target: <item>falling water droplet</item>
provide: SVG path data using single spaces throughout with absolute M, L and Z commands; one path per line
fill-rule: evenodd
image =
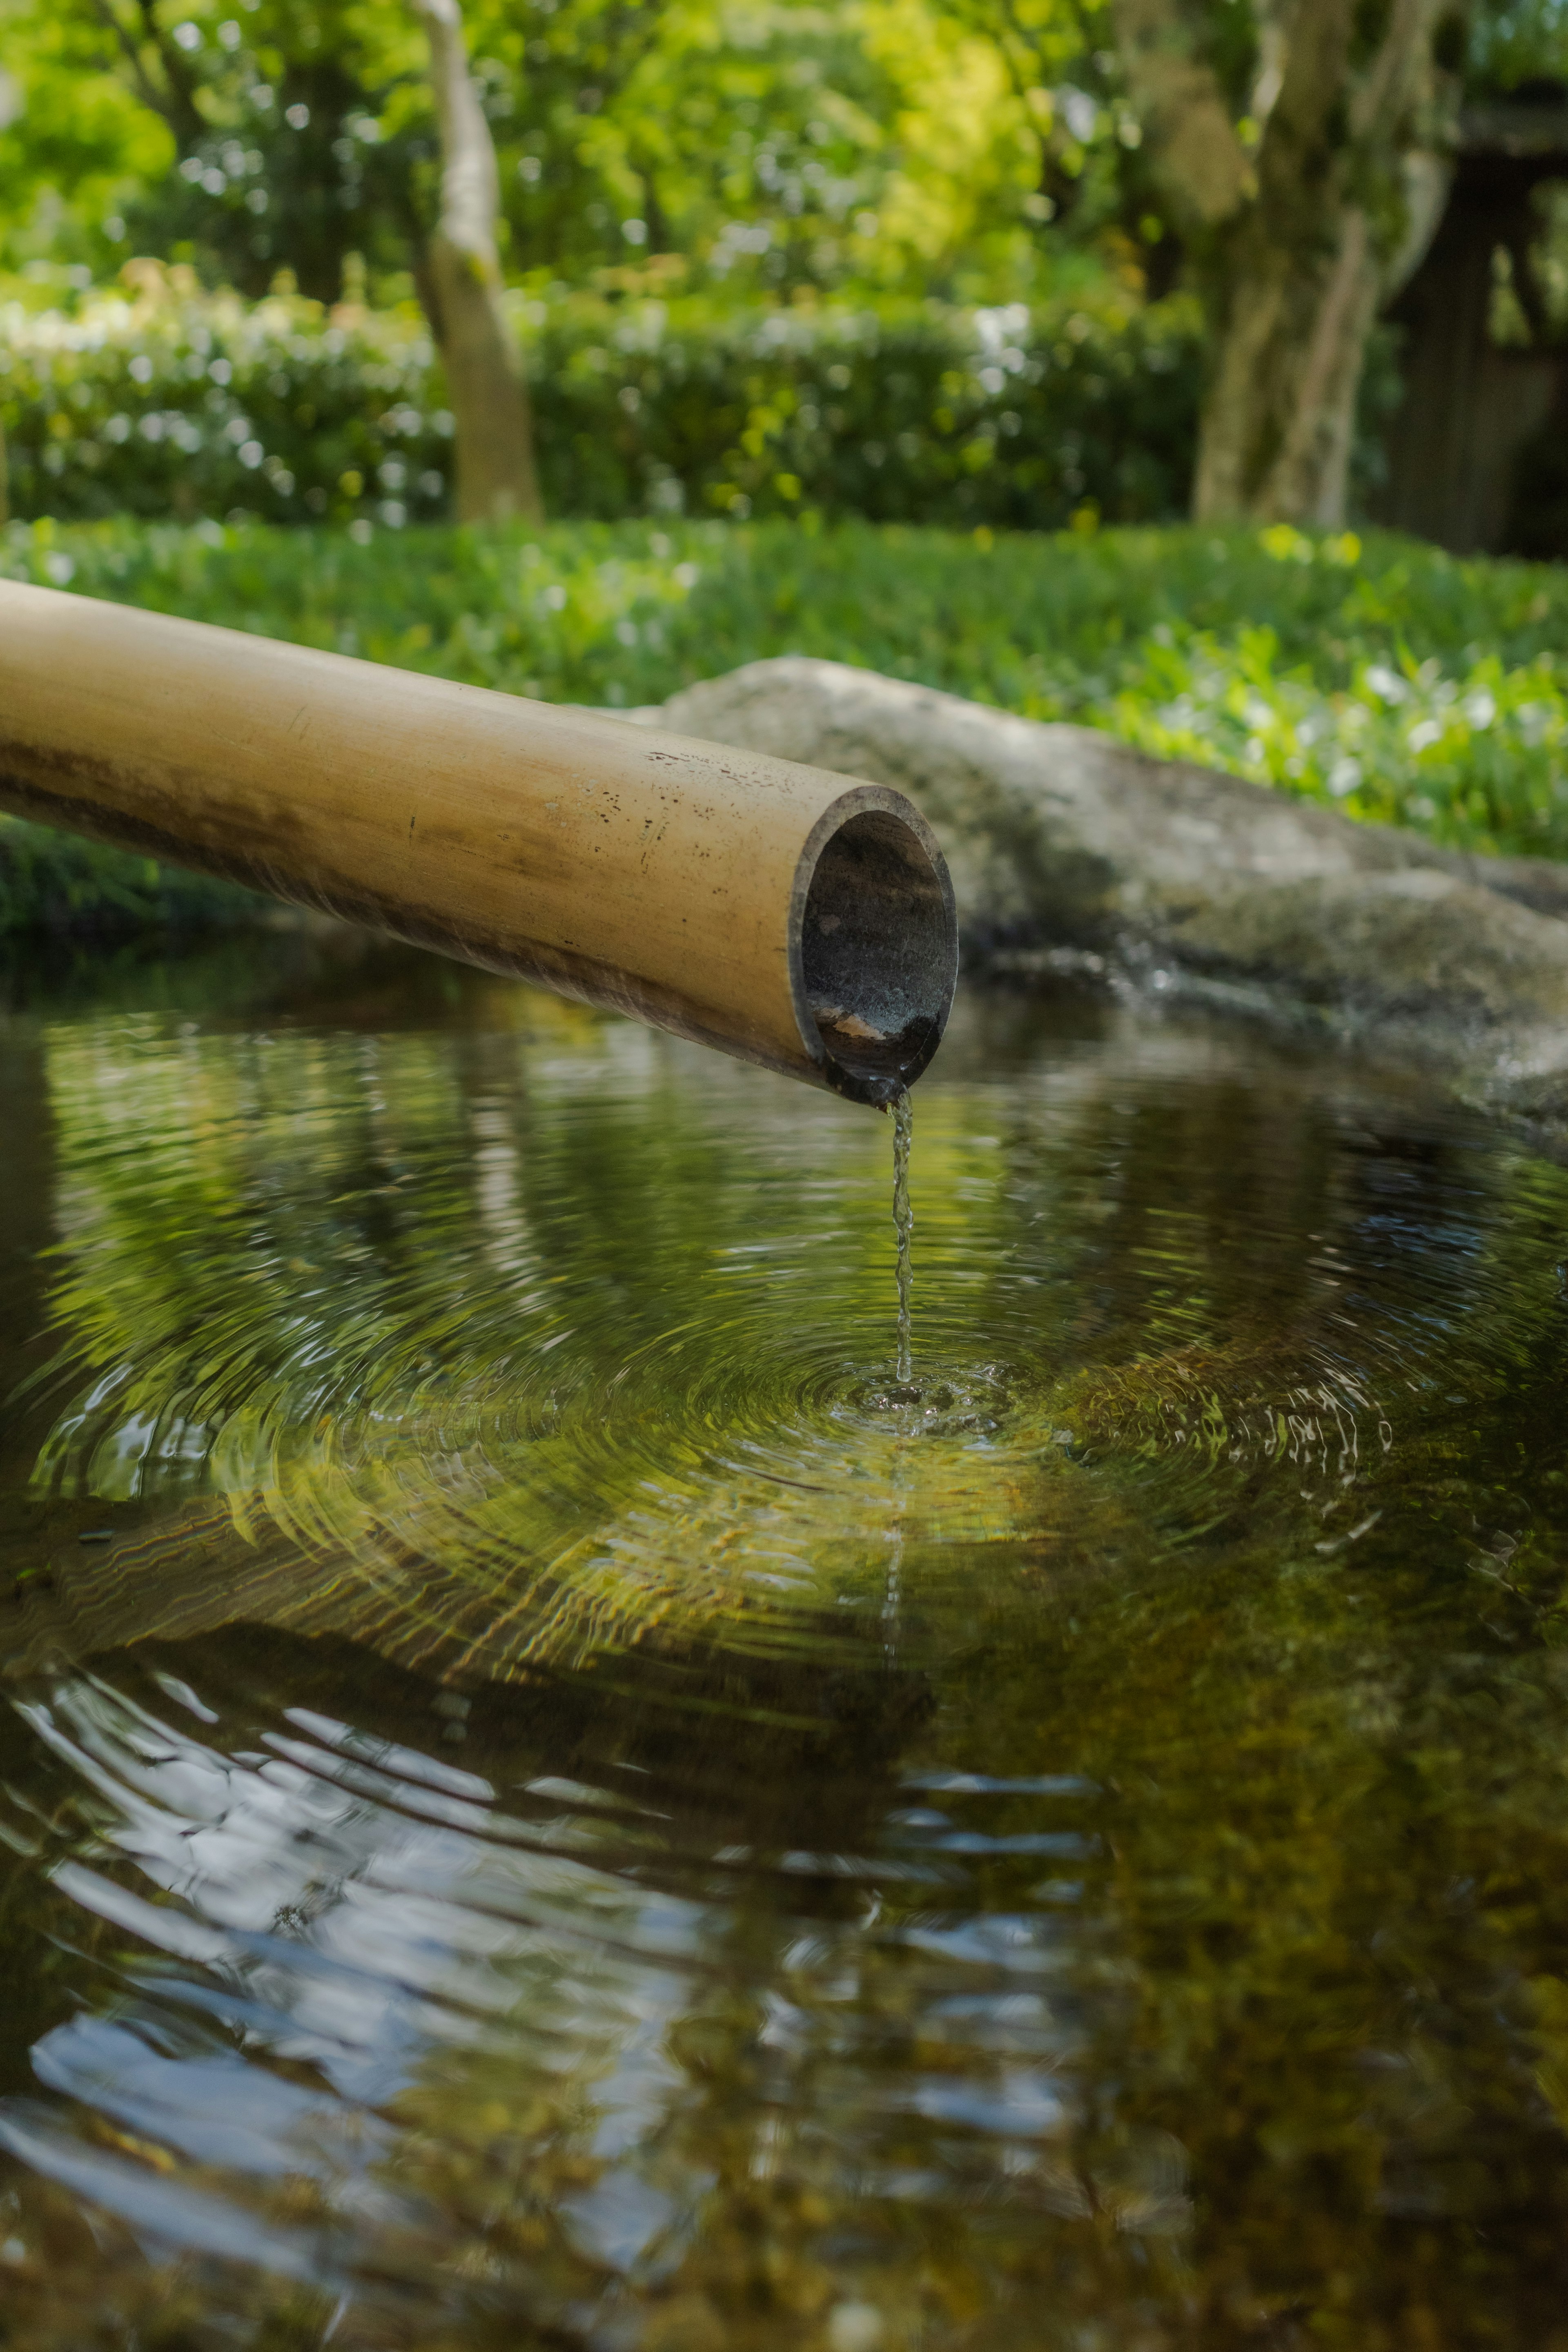
M 897 1274 L 899 1300 L 897 1378 L 900 1383 L 909 1383 L 912 1377 L 912 1213 L 910 1196 L 909 1171 L 912 1130 L 912 1107 L 908 1090 L 900 1093 L 894 1104 L 894 1176 L 893 1213 L 897 1244 Z

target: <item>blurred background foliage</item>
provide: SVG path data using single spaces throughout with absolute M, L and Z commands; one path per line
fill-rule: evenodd
M 500 163 L 506 269 L 531 289 L 624 269 L 659 289 L 713 281 L 735 298 L 903 292 L 963 304 L 1033 297 L 1136 269 L 1138 226 L 1120 195 L 1129 117 L 1091 83 L 1106 79 L 1091 41 L 1098 12 L 1018 0 L 1031 27 L 1022 45 L 1005 37 L 1016 12 L 920 0 L 855 0 L 829 8 L 777 0 L 476 0 L 465 12 L 470 54 Z M 349 256 L 362 257 L 372 299 L 384 305 L 414 291 L 414 246 L 433 215 L 436 142 L 417 19 L 390 0 L 4 0 L 0 31 L 14 97 L 0 150 L 0 266 L 48 265 L 101 279 L 132 252 L 192 263 L 205 282 L 259 295 L 284 267 L 310 298 L 338 299 Z
M 965 310 L 932 302 L 734 309 L 710 293 L 669 301 L 584 289 L 550 299 L 517 297 L 510 305 L 532 361 L 534 415 L 547 508 L 565 515 L 847 513 L 961 525 L 1056 527 L 1081 510 L 1132 521 L 1178 510 L 1190 462 L 1200 342 L 1195 307 L 1180 296 L 1148 307 L 1101 286 L 1079 299 Z M 412 305 L 387 311 L 279 294 L 256 303 L 200 290 L 188 267 L 132 264 L 132 285 L 83 299 L 69 313 L 0 308 L 0 402 L 8 432 L 12 510 L 24 516 L 131 513 L 293 521 L 369 518 L 393 528 L 447 510 L 454 425 L 432 338 Z
M 1203 257 L 1144 134 L 1114 0 L 469 0 L 466 37 L 500 169 L 501 260 L 533 390 L 547 503 L 555 513 L 847 511 L 931 523 L 1056 526 L 1081 507 L 1127 521 L 1185 509 L 1204 376 Z M 14 513 L 435 519 L 450 499 L 450 411 L 432 340 L 425 249 L 437 210 L 440 158 L 418 16 L 388 0 L 0 0 L 0 421 L 8 440 Z M 1455 16 L 1471 94 L 1508 90 L 1568 69 L 1564 0 L 1476 0 Z M 1268 5 L 1185 0 L 1194 66 L 1214 75 L 1245 145 L 1269 33 Z M 1398 392 L 1394 340 L 1375 340 L 1363 390 L 1362 488 L 1377 471 L 1377 432 Z
M 1176 282 L 1184 257 L 1119 58 L 1112 0 L 470 0 L 464 13 L 474 73 L 499 154 L 507 275 L 533 292 L 608 273 L 658 291 L 715 285 L 737 300 L 928 295 L 959 306 L 1060 297 L 1108 280 L 1156 300 Z M 1 0 L 0 270 L 40 269 L 47 288 L 102 281 L 133 253 L 190 263 L 205 283 L 259 296 L 285 268 L 306 296 L 331 303 L 353 285 L 383 307 L 415 291 L 417 243 L 434 217 L 437 142 L 418 19 L 396 0 Z M 1470 94 L 1503 91 L 1568 67 L 1568 23 L 1561 0 L 1477 0 L 1463 21 Z M 1243 116 L 1258 71 L 1267 9 L 1194 0 L 1199 49 Z

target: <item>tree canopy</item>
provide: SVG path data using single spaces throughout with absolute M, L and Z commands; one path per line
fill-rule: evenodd
M 1336 521 L 1367 334 L 1424 206 L 1412 161 L 1441 158 L 1464 96 L 1528 88 L 1568 72 L 1566 0 L 469 0 L 462 15 L 474 89 L 497 153 L 499 275 L 534 290 L 585 284 L 629 293 L 701 289 L 742 304 L 936 298 L 958 305 L 1037 300 L 1111 284 L 1136 301 L 1195 289 L 1210 316 L 1212 383 L 1196 471 L 1199 510 Z M 420 13 L 397 0 L 0 0 L 0 272 L 102 281 L 134 254 L 189 264 L 201 279 L 256 297 L 283 279 L 316 300 L 420 299 L 440 334 L 429 279 L 443 166 Z
M 510 278 L 579 278 L 595 269 L 700 270 L 747 292 L 855 284 L 976 297 L 1038 266 L 1034 119 L 997 43 L 931 0 L 858 0 L 833 9 L 779 0 L 742 7 L 709 0 L 476 0 L 465 11 L 468 48 L 501 168 L 504 264 Z M 434 215 L 437 142 L 417 17 L 391 0 L 250 0 L 2 1 L 0 28 L 13 92 L 11 121 L 0 134 L 0 265 L 49 257 L 104 275 L 133 250 L 192 260 L 205 277 L 258 292 L 285 267 L 306 292 L 334 299 L 352 252 L 383 288 L 409 268 L 409 241 Z
M 1062 268 L 1138 268 L 1157 296 L 1180 268 L 1183 198 L 1162 158 L 1138 68 L 1140 6 L 1118 0 L 471 0 L 464 14 L 474 71 L 500 160 L 506 272 L 573 278 L 603 268 L 698 269 L 752 292 L 854 286 L 972 299 L 1018 295 Z M 337 297 L 347 255 L 361 254 L 377 283 L 409 269 L 410 242 L 434 217 L 437 140 L 416 13 L 393 0 L 0 0 L 0 268 L 47 257 L 105 275 L 133 251 L 192 259 L 204 276 L 259 292 L 282 268 L 319 299 Z M 1170 9 L 1142 7 L 1157 47 L 1180 32 L 1186 74 L 1205 78 L 1186 136 L 1212 171 L 1258 136 L 1258 105 L 1289 9 L 1279 0 L 1173 0 Z M 1450 62 L 1477 86 L 1504 88 L 1568 68 L 1568 15 L 1560 0 L 1437 9 Z M 1372 50 L 1386 6 L 1357 9 L 1358 38 Z

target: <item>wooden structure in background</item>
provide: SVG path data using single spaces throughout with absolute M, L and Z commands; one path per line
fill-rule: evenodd
M 1568 436 L 1568 346 L 1551 341 L 1543 307 L 1536 298 L 1529 256 L 1541 226 L 1533 198 L 1542 182 L 1568 178 L 1568 89 L 1537 85 L 1465 115 L 1448 201 L 1429 251 L 1388 314 L 1405 331 L 1403 398 L 1387 436 L 1389 478 L 1374 502 L 1379 520 L 1459 552 L 1503 551 L 1519 542 L 1515 478 L 1521 453 L 1559 416 Z M 1509 256 L 1516 294 L 1531 331 L 1530 345 L 1500 346 L 1490 334 L 1499 250 Z M 1568 538 L 1552 552 L 1568 556 Z

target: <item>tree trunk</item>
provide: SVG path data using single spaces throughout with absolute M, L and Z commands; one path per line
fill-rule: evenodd
M 1187 0 L 1118 0 L 1117 30 L 1127 78 L 1170 199 L 1190 227 L 1213 322 L 1213 370 L 1202 413 L 1192 510 L 1198 520 L 1280 520 L 1331 528 L 1343 521 L 1356 403 L 1369 333 L 1391 269 L 1409 265 L 1412 155 L 1431 140 L 1440 86 L 1432 39 L 1446 0 L 1389 0 L 1375 13 L 1362 0 L 1286 0 L 1267 14 L 1258 79 L 1248 104 L 1252 145 L 1243 140 L 1213 69 L 1201 60 Z
M 1305 257 L 1258 239 L 1233 276 L 1210 388 L 1202 411 L 1192 511 L 1198 521 L 1252 517 L 1333 528 L 1343 521 L 1356 401 L 1368 335 L 1375 313 L 1380 274 L 1364 213 L 1347 207 L 1339 217 L 1337 245 Z
M 521 366 L 500 304 L 500 278 L 496 240 L 500 180 L 493 142 L 469 78 L 458 0 L 415 0 L 429 37 L 431 75 L 442 146 L 441 214 L 426 254 L 430 298 L 455 419 L 458 515 L 465 522 L 543 517 L 534 460 L 531 412 Z

